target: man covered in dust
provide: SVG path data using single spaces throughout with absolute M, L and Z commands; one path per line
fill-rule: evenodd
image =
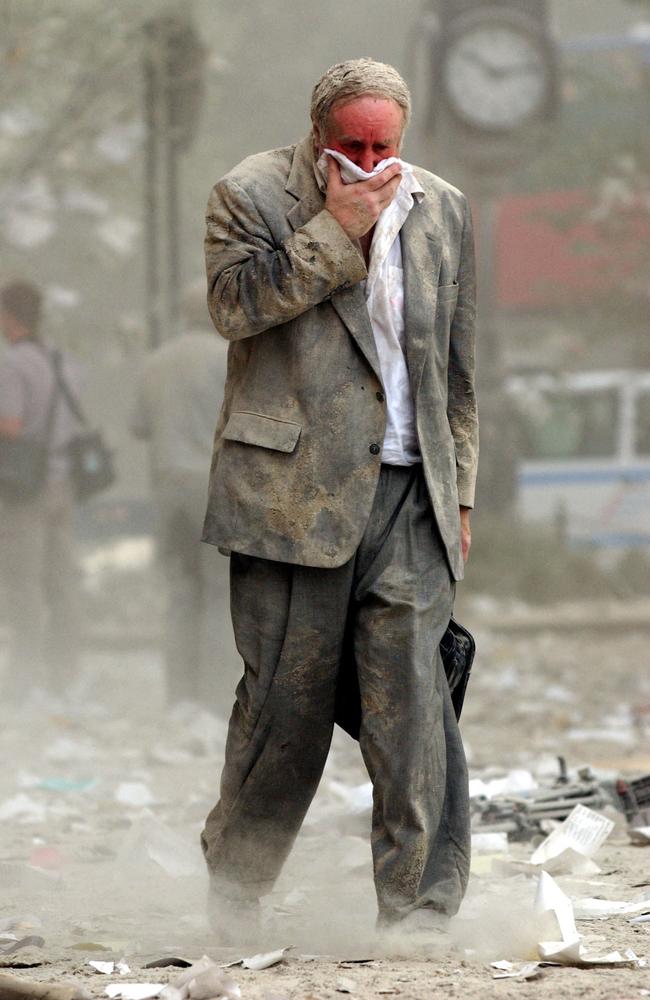
M 465 196 L 445 181 L 398 159 L 411 110 L 408 87 L 394 68 L 366 58 L 332 66 L 312 90 L 312 133 L 297 145 L 249 157 L 215 185 L 208 203 L 206 249 L 209 309 L 218 332 L 230 342 L 227 385 L 216 437 L 204 538 L 230 554 L 231 606 L 236 642 L 245 665 L 230 723 L 219 802 L 209 815 L 202 835 L 216 926 L 235 928 L 253 921 L 261 896 L 271 891 L 320 781 L 337 715 L 337 694 L 355 671 L 361 703 L 360 748 L 373 785 L 372 849 L 380 926 L 429 931 L 456 912 L 466 887 L 469 867 L 468 789 L 463 749 L 438 648 L 468 552 L 477 458 L 477 423 L 474 389 L 475 281 L 470 213 Z

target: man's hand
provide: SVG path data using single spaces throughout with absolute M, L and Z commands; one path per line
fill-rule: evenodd
M 325 207 L 339 223 L 350 239 L 358 239 L 370 231 L 375 224 L 380 214 L 392 201 L 398 189 L 401 179 L 400 164 L 392 164 L 375 176 L 367 180 L 346 184 L 342 181 L 338 162 L 332 157 L 328 155 L 328 180 Z
M 471 531 L 470 518 L 471 508 L 460 506 L 461 537 L 461 546 L 463 561 L 467 562 L 468 557 L 471 544 Z

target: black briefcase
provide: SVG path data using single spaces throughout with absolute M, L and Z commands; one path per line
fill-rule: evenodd
M 475 653 L 475 640 L 469 631 L 452 617 L 440 644 L 440 649 L 442 660 L 450 690 L 452 701 L 457 719 L 460 718 Z
M 456 718 L 460 718 L 475 652 L 475 642 L 470 632 L 452 617 L 440 643 L 440 652 L 450 691 Z M 337 686 L 335 720 L 340 727 L 355 739 L 359 738 L 361 715 L 360 695 L 356 670 L 354 663 L 345 662 L 342 666 Z

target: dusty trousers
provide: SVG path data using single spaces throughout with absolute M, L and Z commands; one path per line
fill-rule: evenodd
M 393 922 L 422 907 L 451 916 L 457 910 L 467 885 L 470 858 L 467 774 L 464 753 L 438 648 L 451 613 L 454 588 L 419 465 L 409 468 L 383 465 L 369 521 L 355 556 L 340 568 L 324 569 L 285 564 L 236 554 L 231 555 L 231 607 L 236 643 L 245 664 L 230 722 L 220 800 L 207 819 L 201 840 L 214 892 L 232 900 L 252 900 L 270 891 L 290 850 L 320 780 L 331 741 L 340 671 L 357 670 L 362 710 L 360 748 L 373 785 L 372 850 L 380 922 Z

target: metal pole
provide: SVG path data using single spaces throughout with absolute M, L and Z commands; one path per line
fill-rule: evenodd
M 145 284 L 148 345 L 151 350 L 157 347 L 161 338 L 159 315 L 160 286 L 158 257 L 160 237 L 159 220 L 157 136 L 156 115 L 157 66 L 150 45 L 144 59 L 144 96 L 146 132 L 144 174 L 145 254 Z
M 167 125 L 165 136 L 165 199 L 167 234 L 167 269 L 166 274 L 168 335 L 175 335 L 178 331 L 180 316 L 181 259 L 180 252 L 180 209 L 178 191 L 178 147 L 173 125 L 172 102 L 172 81 L 168 72 L 166 76 L 165 98 Z

